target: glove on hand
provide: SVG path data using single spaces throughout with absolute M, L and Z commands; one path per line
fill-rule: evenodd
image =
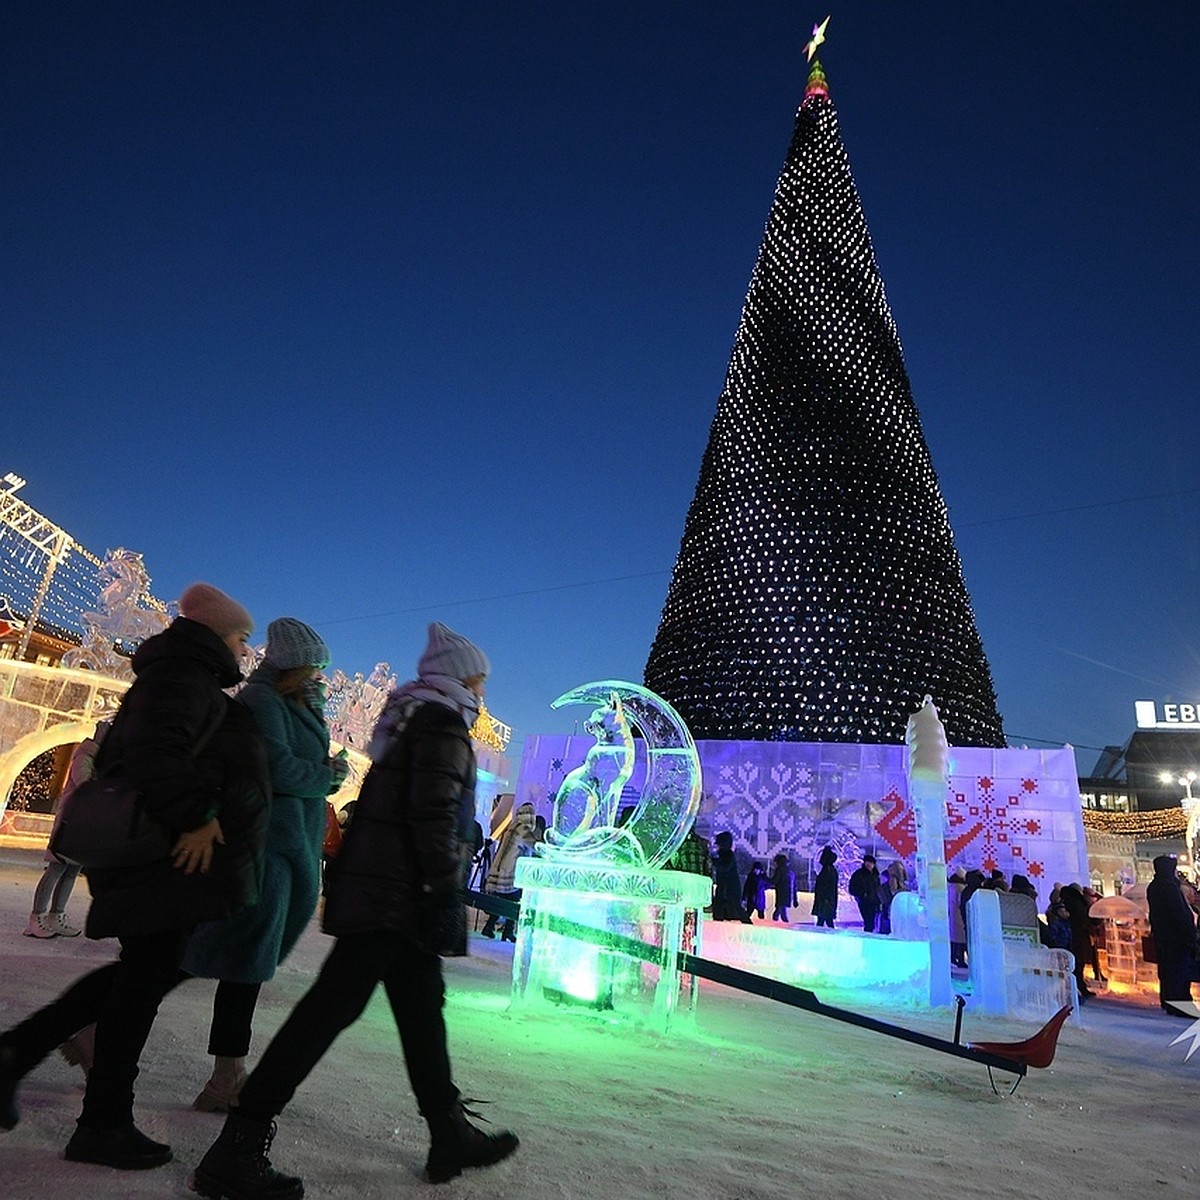
M 339 790 L 349 773 L 350 767 L 344 750 L 338 756 L 330 758 L 328 764 L 331 770 L 332 778 L 328 794 L 332 794 Z

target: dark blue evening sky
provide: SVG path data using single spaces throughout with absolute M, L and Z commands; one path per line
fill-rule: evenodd
M 551 714 L 545 705 L 566 688 L 607 676 L 641 681 L 749 278 L 807 73 L 802 48 L 822 10 L 767 0 L 213 3 L 11 0 L 0 8 L 0 378 L 6 408 L 0 468 L 28 478 L 22 497 L 96 552 L 120 544 L 142 552 L 161 598 L 205 577 L 242 599 L 261 621 L 289 612 L 318 626 L 348 673 L 386 659 L 405 678 L 434 618 L 462 629 L 493 656 L 489 706 L 519 734 L 569 728 L 579 711 Z M 1126 738 L 1137 698 L 1200 700 L 1200 427 L 1196 421 L 1200 7 L 1186 3 L 857 3 L 834 7 L 822 58 L 957 540 L 1010 741 L 1100 746 Z

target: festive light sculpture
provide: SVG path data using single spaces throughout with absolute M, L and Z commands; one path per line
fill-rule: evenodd
M 596 706 L 584 728 L 596 739 L 584 762 L 564 778 L 555 800 L 553 820 L 536 857 L 519 860 L 514 878 L 523 895 L 513 963 L 513 1002 L 579 1005 L 664 1027 L 678 1014 L 693 1012 L 696 995 L 694 978 L 681 979 L 676 960 L 680 949 L 698 952 L 698 943 L 687 939 L 700 923 L 686 918 L 711 902 L 711 880 L 704 876 L 660 869 L 684 840 L 695 818 L 700 798 L 700 764 L 693 740 L 680 716 L 669 704 L 640 686 L 616 680 L 585 684 L 555 699 L 551 707 L 587 702 Z M 618 806 L 635 764 L 634 724 L 640 730 L 647 760 L 645 787 L 624 821 Z
M 129 657 L 117 652 L 116 646 L 122 644 L 131 649 L 166 628 L 171 618 L 163 611 L 151 608 L 150 580 L 140 553 L 119 548 L 107 553 L 97 573 L 100 586 L 99 611 L 81 613 L 85 632 L 81 645 L 65 653 L 62 658 L 63 667 L 93 670 L 114 678 L 132 681 L 133 675 Z
M 372 732 L 385 704 L 389 692 L 397 683 L 396 674 L 389 674 L 390 668 L 388 662 L 379 662 L 367 679 L 357 672 L 352 680 L 340 669 L 333 671 L 329 681 L 325 712 L 331 735 L 344 745 L 363 749 L 369 744 Z
M 820 61 L 813 64 L 750 284 L 659 628 L 645 670 L 646 685 L 676 705 L 696 738 L 864 743 L 901 742 L 906 715 L 930 692 L 954 745 L 1004 746 L 1001 720 L 940 489 L 928 450 Z

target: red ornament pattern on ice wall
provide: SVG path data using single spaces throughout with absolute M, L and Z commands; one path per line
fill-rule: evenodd
M 945 862 L 949 864 L 964 857 L 975 860 L 986 873 L 1005 864 L 1010 871 L 1037 881 L 1046 871 L 1036 844 L 1043 832 L 1041 821 L 1020 811 L 1022 799 L 1038 794 L 1038 779 L 1027 777 L 1020 779 L 1016 792 L 997 799 L 994 780 L 987 775 L 976 778 L 972 797 L 951 785 L 947 801 L 947 837 L 944 842 Z M 881 799 L 889 808 L 873 827 L 876 834 L 902 858 L 909 859 L 916 853 L 917 845 L 914 813 L 907 800 L 894 789 Z

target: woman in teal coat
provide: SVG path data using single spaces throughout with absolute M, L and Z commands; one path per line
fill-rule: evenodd
M 197 1110 L 223 1112 L 235 1101 L 245 1076 L 244 1061 L 249 1049 L 253 1015 L 261 985 L 270 980 L 311 919 L 319 896 L 322 849 L 326 822 L 326 797 L 338 788 L 349 770 L 343 755 L 331 759 L 319 675 L 330 659 L 328 649 L 313 629 L 294 618 L 284 617 L 270 623 L 264 660 L 237 698 L 253 713 L 266 745 L 272 793 L 263 882 L 258 904 L 236 917 L 202 926 L 193 934 L 183 966 L 188 974 L 218 979 L 208 1050 L 214 1057 L 213 1074 L 193 1103 Z

